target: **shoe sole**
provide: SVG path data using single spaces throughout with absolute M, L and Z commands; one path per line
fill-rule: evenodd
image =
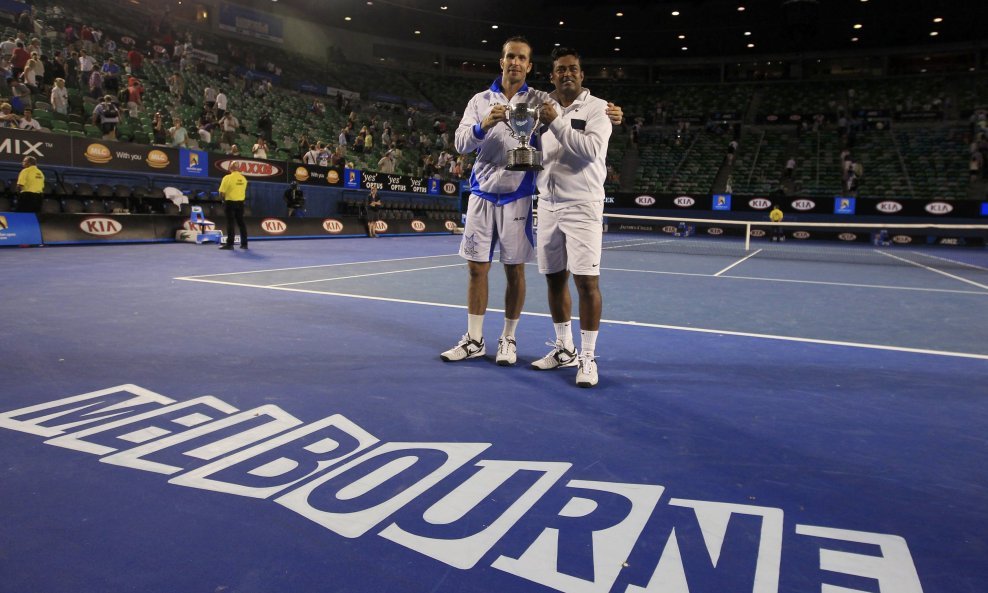
M 496 364 L 499 366 L 512 366 L 516 364 L 517 360 L 513 361 L 508 360 L 504 359 L 496 360 Z
M 482 351 L 469 355 L 467 357 L 460 359 L 447 358 L 447 357 L 441 354 L 440 357 L 444 362 L 458 362 L 475 358 L 481 357 L 485 355 L 485 351 Z
M 582 388 L 589 388 L 594 386 L 598 383 L 592 383 L 588 381 L 584 381 L 582 382 L 577 382 L 577 385 Z

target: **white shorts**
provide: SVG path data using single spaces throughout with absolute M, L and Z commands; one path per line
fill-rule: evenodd
M 550 274 L 568 270 L 574 275 L 599 276 L 602 245 L 603 219 L 603 202 L 584 202 L 554 210 L 540 208 L 538 213 L 539 219 L 537 248 L 539 271 L 543 274 Z
M 500 262 L 506 264 L 523 264 L 534 260 L 534 236 L 532 214 L 532 199 L 528 196 L 500 206 L 471 194 L 468 203 L 465 226 L 459 253 L 465 259 L 478 262 L 492 262 L 495 248 L 500 245 Z

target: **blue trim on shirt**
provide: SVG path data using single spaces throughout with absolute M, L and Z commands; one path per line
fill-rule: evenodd
M 476 170 L 471 172 L 470 183 L 470 189 L 471 193 L 498 206 L 509 203 L 521 198 L 533 196 L 536 192 L 535 171 L 530 171 L 526 172 L 518 188 L 510 193 L 502 194 L 485 192 L 480 189 L 480 184 L 476 177 Z
M 476 123 L 473 127 L 473 133 L 475 138 L 479 140 L 483 140 L 486 136 L 487 132 L 482 128 L 480 123 Z
M 503 88 L 501 85 L 502 79 L 499 77 L 494 80 L 494 81 L 490 87 L 490 90 L 503 94 Z M 518 93 L 526 92 L 529 88 L 526 81 L 519 90 Z

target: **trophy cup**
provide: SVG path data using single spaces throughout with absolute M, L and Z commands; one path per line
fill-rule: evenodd
M 520 146 L 508 151 L 507 171 L 535 171 L 542 170 L 542 153 L 529 145 L 529 140 L 533 131 L 537 128 L 539 121 L 539 108 L 527 103 L 520 103 L 507 105 L 507 124 L 511 131 L 511 136 L 520 142 Z

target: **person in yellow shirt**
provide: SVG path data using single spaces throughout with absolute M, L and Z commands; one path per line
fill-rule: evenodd
M 17 180 L 17 190 L 18 194 L 16 211 L 21 212 L 39 212 L 42 203 L 45 181 L 45 177 L 42 171 L 36 166 L 37 162 L 35 157 L 27 156 L 22 161 L 22 169 Z
M 772 223 L 780 223 L 783 219 L 784 215 L 778 205 L 773 204 L 773 209 L 771 210 L 769 216 Z M 772 242 L 780 241 L 779 242 L 785 241 L 785 235 L 782 227 L 778 225 L 773 225 L 772 232 Z
M 224 203 L 227 235 L 225 244 L 219 248 L 232 251 L 234 238 L 234 221 L 240 232 L 240 248 L 248 250 L 248 238 L 246 224 L 244 218 L 244 209 L 246 196 L 247 180 L 240 172 L 240 162 L 234 160 L 230 165 L 228 174 L 222 179 L 219 189 L 219 194 Z

